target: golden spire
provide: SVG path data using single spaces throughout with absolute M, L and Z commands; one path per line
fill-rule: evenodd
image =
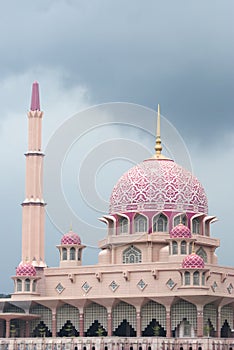
M 155 153 L 153 157 L 151 158 L 158 159 L 168 159 L 168 158 L 161 154 L 162 148 L 161 140 L 160 129 L 161 116 L 160 115 L 160 105 L 158 104 L 157 121 L 156 139 L 155 148 Z

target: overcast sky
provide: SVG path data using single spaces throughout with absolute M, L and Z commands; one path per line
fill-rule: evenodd
M 30 105 L 31 83 L 36 80 L 40 82 L 41 108 L 45 113 L 43 124 L 44 149 L 57 134 L 53 133 L 72 116 L 90 106 L 113 102 L 123 102 L 140 105 L 153 110 L 160 103 L 163 116 L 176 128 L 182 137 L 191 158 L 192 170 L 204 185 L 209 199 L 209 211 L 211 215 L 218 215 L 219 221 L 213 226 L 213 236 L 221 238 L 221 246 L 218 250 L 219 262 L 225 265 L 234 265 L 232 246 L 234 232 L 232 223 L 234 190 L 233 186 L 234 170 L 234 125 L 233 121 L 234 63 L 234 4 L 232 0 L 162 1 L 113 0 L 91 1 L 66 0 L 9 1 L 0 4 L 0 90 L 1 112 L 0 122 L 1 196 L 1 229 L 2 251 L 0 257 L 0 293 L 13 292 L 12 276 L 21 258 L 21 203 L 24 198 L 24 180 L 25 164 L 24 153 L 27 149 L 27 112 Z M 69 169 L 74 162 L 74 152 L 90 153 L 95 145 L 105 142 L 105 138 L 132 140 L 136 143 L 136 149 L 145 140 L 146 154 L 155 141 L 147 130 L 139 142 L 139 130 L 128 129 L 121 124 L 100 133 L 89 133 L 93 143 L 89 143 L 89 136 L 67 155 L 67 165 L 64 172 L 64 191 L 68 191 L 67 200 L 76 203 L 69 193 L 70 188 Z M 121 173 L 137 161 L 140 152 L 125 160 L 123 154 L 113 155 L 120 158 L 109 167 L 100 162 L 95 182 L 100 196 L 104 198 L 108 210 L 107 202 L 113 185 Z M 47 219 L 46 228 L 46 260 L 49 266 L 57 266 L 58 254 L 54 245 L 59 244 L 63 228 Z M 85 200 L 77 198 L 77 203 L 85 221 L 96 222 L 101 213 L 89 209 Z M 99 253 L 95 247 L 87 250 L 85 262 L 93 263 L 92 256 Z M 85 241 L 85 232 L 80 232 L 81 227 L 73 227 Z M 116 122 L 114 113 L 107 122 Z M 136 122 L 142 118 L 136 113 Z M 66 221 L 69 229 L 71 217 Z M 105 175 L 113 179 L 107 181 Z

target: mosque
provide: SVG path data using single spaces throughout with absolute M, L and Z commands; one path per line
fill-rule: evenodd
M 14 283 L 14 290 L 10 298 L 0 299 L 0 350 L 37 350 L 41 349 L 62 350 L 68 349 L 81 350 L 155 350 L 159 349 L 171 350 L 234 349 L 233 313 L 234 307 L 234 268 L 219 266 L 215 250 L 220 246 L 219 240 L 211 237 L 211 224 L 217 220 L 215 216 L 208 214 L 208 203 L 204 188 L 194 175 L 162 154 L 160 131 L 160 110 L 158 106 L 157 133 L 154 155 L 133 167 L 120 177 L 113 189 L 110 198 L 109 212 L 101 218 L 107 229 L 106 237 L 99 242 L 100 251 L 97 265 L 87 266 L 82 265 L 82 254 L 85 247 L 79 235 L 71 230 L 63 235 L 57 246 L 60 258 L 58 267 L 47 267 L 44 255 L 44 233 L 45 205 L 42 185 L 44 155 L 41 146 L 43 112 L 40 109 L 39 86 L 36 81 L 32 87 L 31 109 L 28 113 L 28 150 L 26 154 L 26 179 L 25 198 L 22 204 L 22 249 L 21 260 L 12 279 Z

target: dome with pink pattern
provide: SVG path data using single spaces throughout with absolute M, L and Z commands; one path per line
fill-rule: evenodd
M 208 208 L 207 198 L 203 187 L 194 175 L 171 160 L 165 159 L 148 159 L 133 167 L 128 171 L 122 175 L 114 187 L 110 199 L 110 214 L 132 211 L 161 211 L 165 210 L 170 211 L 201 213 L 207 214 Z
M 170 238 L 190 238 L 192 237 L 190 229 L 186 226 L 181 223 L 176 226 L 170 231 Z
M 204 260 L 198 255 L 194 253 L 191 254 L 185 257 L 182 263 L 182 268 L 189 269 L 200 269 L 204 268 Z
M 16 269 L 16 275 L 19 276 L 36 276 L 36 271 L 35 267 L 32 264 L 28 263 L 24 263 L 26 264 L 21 263 Z
M 70 230 L 68 233 L 64 234 L 61 240 L 61 244 L 64 245 L 76 244 L 80 245 L 81 244 L 81 240 L 79 236 L 79 235 L 74 232 Z

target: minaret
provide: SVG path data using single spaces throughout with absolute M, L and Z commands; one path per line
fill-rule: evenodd
M 44 259 L 44 227 L 45 205 L 43 198 L 43 159 L 44 155 L 41 150 L 42 122 L 43 112 L 40 111 L 39 84 L 35 81 L 32 86 L 31 107 L 28 113 L 28 150 L 26 154 L 26 172 L 25 195 L 25 199 L 22 205 L 23 209 L 22 228 L 22 263 L 28 262 L 33 264 L 36 267 L 45 267 L 46 265 Z

